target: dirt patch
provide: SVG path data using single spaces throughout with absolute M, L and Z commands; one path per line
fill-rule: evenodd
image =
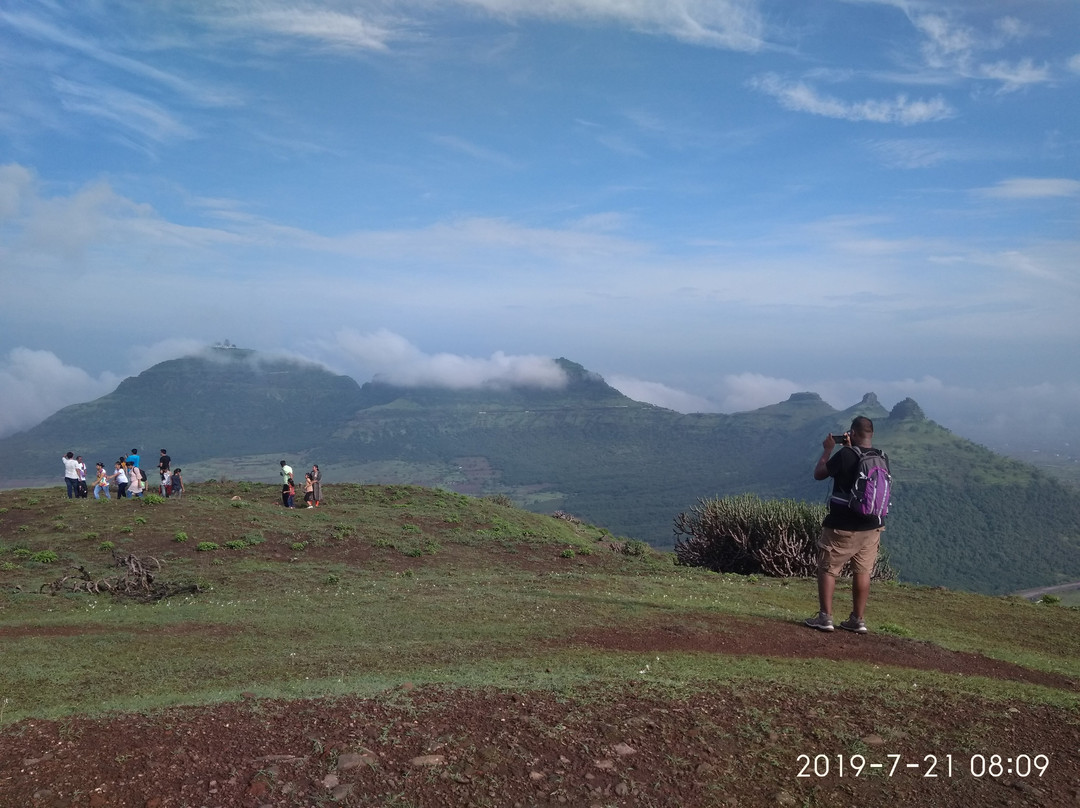
M 108 626 L 82 625 L 78 626 L 24 626 L 0 627 L 0 640 L 7 639 L 65 637 L 71 637 L 114 633 L 115 629 Z M 208 637 L 228 637 L 242 630 L 233 626 L 210 625 L 198 622 L 175 623 L 167 627 L 157 627 L 147 628 L 129 627 L 125 629 L 125 633 L 135 635 L 141 634 L 158 636 L 195 634 Z
M 1012 705 L 934 690 L 808 694 L 808 690 L 762 682 L 705 685 L 689 694 L 673 695 L 655 685 L 592 686 L 567 694 L 401 686 L 373 699 L 256 700 L 92 719 L 26 720 L 0 729 L 0 805 L 38 808 L 298 808 L 317 805 L 376 806 L 628 806 L 860 806 L 885 804 L 941 806 L 1077 806 L 1080 802 L 1080 715 L 1074 710 L 1024 703 Z M 639 628 L 578 634 L 563 644 L 644 653 L 681 652 L 845 660 L 1018 681 L 1078 692 L 1078 681 L 911 640 L 882 635 L 821 634 L 795 624 L 703 614 Z
M 828 633 L 811 630 L 802 625 L 772 620 L 701 615 L 695 618 L 683 615 L 678 623 L 638 626 L 633 630 L 613 630 L 593 631 L 577 635 L 569 642 L 603 649 L 640 652 L 695 652 L 778 658 L 825 659 L 849 662 L 854 661 L 884 666 L 937 671 L 962 676 L 977 676 L 1021 682 L 1080 693 L 1080 679 L 1031 669 L 972 653 L 952 651 L 930 643 L 881 634 L 860 635 L 838 630 Z
M 569 695 L 400 687 L 378 699 L 257 700 L 102 719 L 75 718 L 59 722 L 28 720 L 4 728 L 0 736 L 0 805 L 41 808 L 198 808 L 296 808 L 319 805 L 436 807 L 455 806 L 799 806 L 934 805 L 1075 806 L 1080 798 L 1080 729 L 1076 713 L 1042 706 L 1015 708 L 935 692 L 899 698 L 896 714 L 882 712 L 879 694 L 830 694 L 808 699 L 805 693 L 764 682 L 754 686 L 711 686 L 680 699 L 651 688 L 591 688 Z M 893 765 L 891 755 L 901 756 L 892 777 L 869 764 Z M 1025 754 L 1021 776 L 1003 760 Z M 981 770 L 1001 755 L 1001 770 L 994 777 Z

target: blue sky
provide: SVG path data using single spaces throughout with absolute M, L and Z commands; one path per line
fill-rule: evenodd
M 354 377 L 473 384 L 497 378 L 544 379 L 552 356 L 576 360 L 632 396 L 683 411 L 741 411 L 812 389 L 840 408 L 873 390 L 887 407 L 910 395 L 939 424 L 997 448 L 1080 442 L 1080 2 L 1073 0 L 529 0 L 438 0 L 167 2 L 8 0 L 0 9 L 0 381 L 5 393 L 0 435 L 31 426 L 64 404 L 92 399 L 156 362 L 225 339 L 247 348 L 308 357 Z

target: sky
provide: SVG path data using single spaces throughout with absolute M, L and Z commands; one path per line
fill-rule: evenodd
M 887 408 L 910 396 L 939 424 L 996 449 L 1080 446 L 1080 7 L 1076 0 L 255 0 L 5 0 L 0 15 L 0 436 L 30 427 L 65 405 L 96 398 L 153 364 L 223 340 L 258 351 L 309 358 L 362 383 L 376 376 L 404 383 L 549 383 L 555 356 L 577 361 L 632 397 L 686 412 L 743 412 L 810 390 L 841 410 L 873 391 Z

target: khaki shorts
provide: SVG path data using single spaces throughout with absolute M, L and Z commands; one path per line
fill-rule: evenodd
M 820 553 L 817 571 L 819 575 L 825 573 L 837 577 L 846 563 L 852 560 L 852 574 L 870 574 L 877 559 L 882 528 L 877 528 L 865 531 L 849 531 L 823 527 L 818 540 L 818 546 Z

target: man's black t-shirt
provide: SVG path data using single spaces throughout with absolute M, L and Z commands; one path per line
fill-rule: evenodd
M 171 456 L 167 455 L 162 455 L 159 461 L 159 470 L 162 471 L 169 470 L 171 463 Z
M 833 481 L 832 495 L 847 497 L 852 489 L 858 472 L 859 460 L 858 453 L 850 447 L 844 446 L 828 460 L 827 469 Z M 848 507 L 835 502 L 830 499 L 828 506 L 829 512 L 823 521 L 823 525 L 837 530 L 858 531 L 872 530 L 881 526 L 877 517 L 859 514 Z

